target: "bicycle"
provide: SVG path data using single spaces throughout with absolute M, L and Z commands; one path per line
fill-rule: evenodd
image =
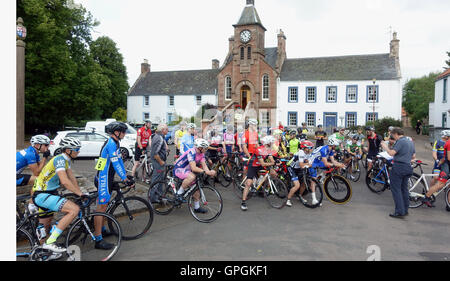
M 104 213 L 91 213 L 86 211 L 91 201 L 98 197 L 96 192 L 90 194 L 85 198 L 76 198 L 75 203 L 80 206 L 80 212 L 78 216 L 68 229 L 67 234 L 60 236 L 57 241 L 63 242 L 68 251 L 72 245 L 80 248 L 82 260 L 97 260 L 106 261 L 111 259 L 118 251 L 121 244 L 122 234 L 120 225 L 112 215 Z M 37 233 L 38 219 L 38 215 L 47 215 L 53 213 L 52 211 L 40 212 L 31 215 L 26 208 L 24 219 L 20 222 L 16 228 L 16 257 L 19 259 L 27 259 L 31 261 L 46 261 L 54 252 L 42 248 L 41 241 L 46 237 L 39 237 Z M 114 245 L 110 251 L 95 249 L 94 220 L 100 215 L 105 222 L 111 235 L 103 237 L 106 241 Z M 73 260 L 73 256 L 67 251 L 68 260 Z M 87 203 L 82 200 L 87 199 Z
M 138 181 L 139 179 L 143 182 L 146 182 L 150 181 L 153 173 L 153 166 L 151 162 L 148 158 L 147 152 L 145 150 L 144 152 L 140 157 L 139 165 L 136 168 L 135 173 L 135 177 Z M 136 161 L 134 157 L 130 157 L 124 162 L 125 170 L 129 173 L 131 173 Z M 134 148 L 132 148 L 133 154 L 135 153 Z
M 223 154 L 219 152 L 216 157 L 212 157 L 208 158 L 214 163 L 211 165 L 209 165 L 209 161 L 207 161 L 210 170 L 214 170 L 216 171 L 216 175 L 215 177 L 220 184 L 224 187 L 228 187 L 231 184 L 232 180 L 232 171 L 228 165 L 229 161 L 228 158 L 224 160 L 221 159 L 225 156 Z
M 345 177 L 339 175 L 339 168 L 335 167 L 330 167 L 329 169 L 323 172 L 323 174 L 319 175 L 317 179 L 321 183 L 323 183 L 323 187 L 326 197 L 333 203 L 342 205 L 348 203 L 352 196 L 352 189 L 350 184 Z
M 277 209 L 280 209 L 284 207 L 287 200 L 288 191 L 286 185 L 281 179 L 277 178 L 271 178 L 269 170 L 265 169 L 258 171 L 258 173 L 260 175 L 259 179 L 254 178 L 253 183 L 247 196 L 247 200 L 249 199 L 259 192 L 262 186 L 263 187 L 262 191 L 270 206 Z M 235 194 L 242 200 L 242 194 L 244 190 L 247 176 L 243 179 L 238 178 L 240 177 L 235 178 L 233 182 Z
M 430 190 L 428 183 L 426 179 L 428 177 L 433 178 L 431 177 L 436 177 L 436 174 L 422 174 L 409 189 L 409 208 L 417 208 L 423 205 L 422 199 L 425 198 L 425 194 Z M 450 180 L 448 180 L 442 189 L 434 193 L 431 197 L 431 201 L 433 204 L 436 200 L 436 197 L 445 190 L 445 200 L 447 209 L 450 209 L 450 202 L 449 198 L 450 194 Z
M 140 238 L 148 232 L 153 222 L 153 209 L 149 202 L 145 199 L 137 196 L 129 196 L 125 197 L 124 194 L 128 193 L 131 189 L 130 187 L 134 182 L 131 176 L 127 176 L 131 181 L 127 186 L 121 182 L 117 181 L 112 182 L 111 193 L 115 191 L 115 195 L 109 202 L 105 213 L 113 215 L 121 225 L 122 231 L 122 238 L 125 240 L 134 240 Z
M 359 163 L 359 158 L 355 157 L 357 156 L 349 155 L 351 156 L 351 160 L 346 164 L 345 168 L 341 170 L 341 175 L 348 179 L 352 180 L 353 182 L 357 182 L 360 178 L 361 174 L 361 171 Z M 349 173 L 349 169 L 351 166 L 351 173 Z
M 203 173 L 196 173 L 197 178 L 185 192 L 181 196 L 181 200 L 178 199 L 177 192 L 183 181 L 179 179 L 170 172 L 173 166 L 166 167 L 165 179 L 154 183 L 151 186 L 148 193 L 148 197 L 150 200 L 150 193 L 153 188 L 158 188 L 159 184 L 160 186 L 161 195 L 158 203 L 151 203 L 152 206 L 155 212 L 160 215 L 168 215 L 175 207 L 180 208 L 182 203 L 187 202 L 190 213 L 197 221 L 204 223 L 209 223 L 214 221 L 221 215 L 223 208 L 223 202 L 220 193 L 213 187 L 207 184 L 207 176 Z M 204 214 L 195 212 L 194 207 L 194 200 L 193 195 L 196 191 L 200 191 L 200 207 L 207 209 L 207 213 Z

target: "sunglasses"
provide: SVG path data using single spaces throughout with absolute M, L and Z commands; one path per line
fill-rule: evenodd
M 80 148 L 75 148 L 77 149 L 70 149 L 75 152 L 79 152 L 80 150 Z

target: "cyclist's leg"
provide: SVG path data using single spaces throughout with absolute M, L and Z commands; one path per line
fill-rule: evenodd
M 137 143 L 136 142 L 135 149 L 135 153 L 134 158 L 135 162 L 133 167 L 132 170 L 131 174 L 134 178 L 136 171 L 137 167 L 139 166 L 141 157 L 142 151 L 137 145 Z
M 98 195 L 96 212 L 102 212 L 102 213 L 106 212 L 107 207 L 109 202 L 110 202 L 111 196 L 110 188 L 112 184 L 112 179 L 110 179 L 108 173 L 108 168 L 99 173 L 98 188 Z M 95 227 L 94 235 L 101 240 L 101 236 L 102 230 L 105 230 L 105 225 L 104 227 L 105 220 L 103 217 L 97 216 L 94 219 L 94 229 Z
M 183 181 L 178 191 L 177 190 L 177 194 L 183 194 L 185 190 L 187 190 L 191 184 L 195 181 L 196 177 L 194 173 L 192 173 L 189 169 L 185 168 L 179 168 L 175 170 L 175 176 L 182 180 L 184 180 Z
M 245 183 L 245 187 L 243 191 L 243 193 L 242 200 L 245 201 L 247 200 L 247 197 L 250 190 L 251 186 L 253 183 L 253 178 L 257 176 L 257 173 L 259 169 L 259 167 L 254 167 L 250 165 L 248 167 L 247 175 L 247 179 Z

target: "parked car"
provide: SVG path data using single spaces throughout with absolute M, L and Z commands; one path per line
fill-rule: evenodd
M 90 131 L 95 130 L 96 132 L 100 132 L 105 133 L 105 126 L 110 123 L 116 121 L 116 119 L 106 119 L 106 121 L 90 121 L 86 123 L 85 128 L 86 131 Z M 126 124 L 128 128 L 126 132 L 126 135 L 124 139 L 136 142 L 137 134 L 137 130 L 129 124 L 125 123 Z
M 168 128 L 169 130 L 165 137 L 165 140 L 168 145 L 174 144 L 175 132 L 181 127 L 178 125 L 174 125 L 176 126 L 169 126 Z
M 82 144 L 78 157 L 98 157 L 100 153 L 102 147 L 105 142 L 109 137 L 106 133 L 100 132 L 93 130 L 73 130 L 69 131 L 59 131 L 56 136 L 51 142 L 49 148 L 51 155 L 55 156 L 61 153 L 62 149 L 59 144 L 61 140 L 65 137 L 74 137 L 80 140 Z M 133 152 L 135 141 L 125 138 L 120 141 L 120 148 L 123 160 L 133 156 Z

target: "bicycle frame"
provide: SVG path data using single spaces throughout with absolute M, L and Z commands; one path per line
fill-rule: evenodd
M 389 172 L 387 168 L 387 164 L 385 163 L 383 163 L 383 166 L 378 173 L 372 180 L 378 183 L 385 184 L 386 184 L 390 185 L 390 181 Z M 387 178 L 387 182 L 386 182 L 379 180 L 378 181 L 378 177 L 384 172 L 385 173 Z
M 436 174 L 422 174 L 415 184 L 410 188 L 410 190 L 414 190 L 414 189 L 419 183 L 423 181 L 425 185 L 426 191 L 428 192 L 430 188 L 427 181 L 426 180 L 427 177 L 434 178 L 432 177 L 436 177 Z M 433 196 L 437 197 L 440 193 L 447 189 L 450 185 L 450 180 L 448 180 L 442 189 L 434 193 Z M 425 196 L 424 194 L 420 194 L 416 192 L 410 192 L 410 196 L 421 197 L 419 198 L 424 198 Z

